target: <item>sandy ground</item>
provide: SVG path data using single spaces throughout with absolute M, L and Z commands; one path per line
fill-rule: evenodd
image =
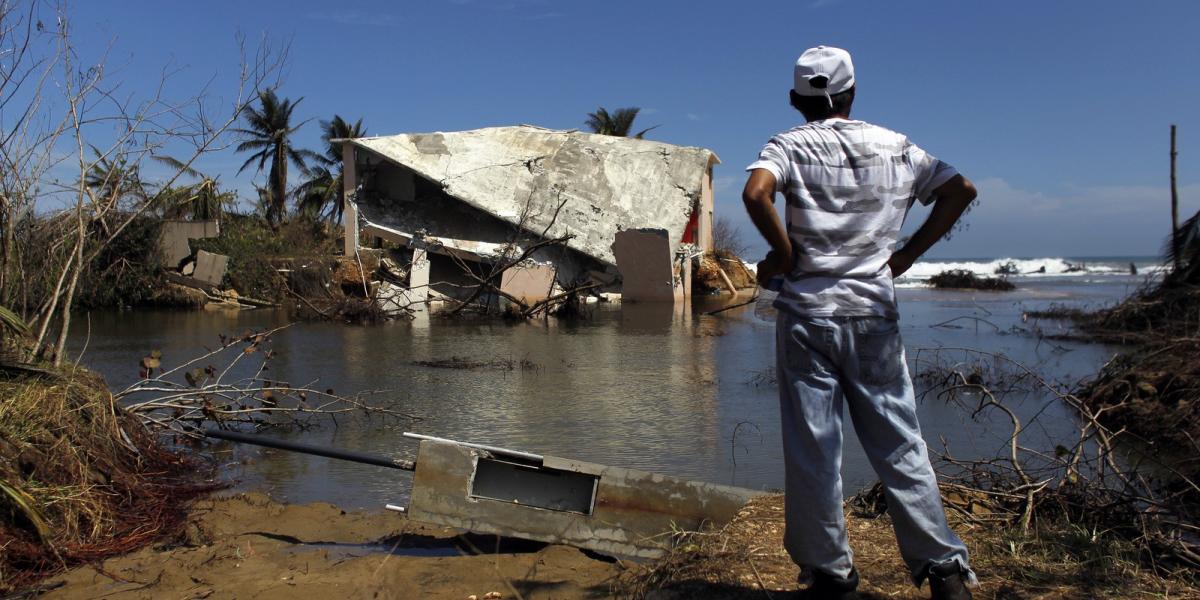
M 42 597 L 49 599 L 210 599 L 241 598 L 294 600 L 298 598 L 463 599 L 470 597 L 545 599 L 609 598 L 610 584 L 621 568 L 614 562 L 591 557 L 572 547 L 505 540 L 497 554 L 495 536 L 457 536 L 454 531 L 420 525 L 394 513 L 347 513 L 330 504 L 282 505 L 256 493 L 198 502 L 183 539 L 107 560 L 100 565 L 79 567 L 43 583 L 53 589 Z
M 73 570 L 42 583 L 48 599 L 205 599 L 244 598 L 296 600 L 300 598 L 495 599 L 605 599 L 621 593 L 661 600 L 740 600 L 744 599 L 793 600 L 807 596 L 797 592 L 796 569 L 782 548 L 782 496 L 769 496 L 751 501 L 727 527 L 689 536 L 664 560 L 641 564 L 622 563 L 569 547 L 485 536 L 459 535 L 455 531 L 421 525 L 395 513 L 347 513 L 330 504 L 283 505 L 257 493 L 199 501 L 181 539 Z M 982 585 L 974 591 L 978 600 L 1068 600 L 1200 597 L 1200 589 L 1138 569 L 1105 564 L 1105 560 L 1069 560 L 1034 550 L 988 529 L 957 520 L 954 525 L 969 547 Z M 859 592 L 864 600 L 915 600 L 928 598 L 928 588 L 914 589 L 898 554 L 888 518 L 865 518 L 848 511 L 847 525 L 862 581 Z

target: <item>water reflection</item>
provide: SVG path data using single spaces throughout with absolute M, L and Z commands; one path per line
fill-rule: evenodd
M 405 429 L 458 439 L 753 488 L 780 488 L 782 480 L 776 389 L 769 385 L 755 385 L 755 374 L 773 366 L 773 325 L 755 319 L 751 305 L 709 317 L 701 313 L 721 305 L 699 300 L 692 306 L 641 304 L 594 307 L 586 320 L 562 322 L 553 319 L 522 324 L 420 317 L 414 321 L 367 327 L 301 322 L 278 333 L 272 346 L 277 355 L 267 377 L 350 393 L 384 389 L 376 401 L 426 418 L 416 425 L 340 418 L 338 425 L 292 435 L 308 442 L 412 459 L 416 445 L 400 436 Z M 1014 294 L 963 294 L 901 289 L 903 330 L 911 366 L 923 347 L 947 346 L 989 349 L 1046 369 L 1052 378 L 1068 380 L 1092 373 L 1112 353 L 1109 347 L 1064 343 L 1065 352 L 1030 337 L 1006 333 L 1025 310 L 1069 297 L 1084 302 L 1109 302 L 1121 295 L 1125 281 L 1102 286 L 1048 281 Z M 136 376 L 136 360 L 152 349 L 162 349 L 167 367 L 218 344 L 218 335 L 283 325 L 284 315 L 266 310 L 235 313 L 145 311 L 91 314 L 91 342 L 82 362 L 106 375 L 112 386 L 128 385 Z M 255 448 L 238 451 L 254 460 L 238 472 L 247 487 L 263 489 L 290 501 L 329 501 L 351 507 L 374 507 L 407 500 L 408 475 L 360 465 Z M 946 443 L 960 456 L 987 455 L 1001 447 L 1010 430 L 1004 422 L 972 421 L 963 411 L 928 396 L 919 406 L 925 437 L 934 451 Z M 1071 423 L 1069 412 L 1041 394 L 1022 400 L 1018 409 L 1025 416 L 1047 408 L 1041 435 L 1050 440 Z M 874 480 L 850 427 L 846 427 L 845 488 L 849 493 Z M 515 368 L 443 369 L 420 366 L 413 362 L 457 358 L 512 361 Z M 930 327 L 963 313 L 983 316 L 1000 327 L 962 328 Z M 78 331 L 75 350 L 82 344 L 84 331 Z

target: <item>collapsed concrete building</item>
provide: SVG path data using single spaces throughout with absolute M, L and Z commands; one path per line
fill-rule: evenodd
M 592 283 L 592 290 L 620 291 L 624 300 L 677 301 L 689 295 L 692 256 L 712 249 L 713 200 L 712 171 L 719 158 L 709 150 L 651 141 L 521 125 L 452 132 L 357 138 L 343 141 L 344 181 L 347 199 L 345 253 L 353 256 L 362 245 L 386 244 L 403 253 L 410 264 L 408 290 L 427 300 L 429 294 L 460 298 L 476 283 L 467 271 L 485 275 L 491 266 L 530 250 L 523 264 L 505 271 L 499 287 L 506 294 L 532 302 L 545 298 L 560 289 Z M 565 243 L 539 245 L 543 241 L 563 238 Z

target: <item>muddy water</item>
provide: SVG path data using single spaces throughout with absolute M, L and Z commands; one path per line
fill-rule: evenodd
M 270 378 L 349 392 L 381 390 L 375 401 L 425 418 L 416 424 L 341 419 L 339 424 L 284 437 L 412 459 L 416 445 L 400 436 L 406 430 L 752 488 L 776 489 L 783 485 L 776 388 L 759 375 L 773 364 L 773 324 L 758 320 L 749 307 L 707 317 L 700 313 L 722 305 L 718 302 L 698 302 L 684 310 L 648 305 L 600 306 L 585 321 L 518 324 L 430 319 L 366 327 L 319 323 L 296 324 L 276 335 Z M 910 364 L 928 358 L 933 347 L 979 348 L 1004 353 L 1044 371 L 1051 379 L 1067 381 L 1090 375 L 1115 352 L 1108 346 L 1045 341 L 1011 332 L 1025 310 L 1057 303 L 1094 306 L 1115 301 L 1139 283 L 1134 277 L 1113 276 L 1089 280 L 1045 279 L 1021 282 L 1022 290 L 1010 293 L 941 292 L 901 288 L 902 328 Z M 282 325 L 286 317 L 277 311 L 215 312 L 136 312 L 81 314 L 71 350 L 118 388 L 137 378 L 137 359 L 152 349 L 161 349 L 166 367 L 219 344 L 218 335 Z M 220 455 L 239 485 L 291 502 L 328 501 L 354 509 L 407 501 L 408 477 L 406 473 L 252 447 Z M 1007 440 L 1008 425 L 1000 421 L 974 421 L 962 410 L 928 396 L 919 405 L 924 433 L 932 449 L 948 446 L 957 456 L 994 455 Z M 1031 395 L 1017 403 L 1022 415 L 1041 414 L 1031 445 L 1051 444 L 1069 422 L 1068 412 L 1043 395 Z M 851 427 L 847 426 L 844 474 L 847 494 L 874 480 Z M 509 370 L 455 370 L 415 366 L 414 362 L 454 358 L 529 361 L 534 367 Z M 963 360 L 964 354 L 942 351 L 949 360 Z

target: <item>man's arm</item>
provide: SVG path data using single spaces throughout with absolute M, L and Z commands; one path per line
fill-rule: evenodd
M 793 266 L 792 247 L 789 237 L 774 208 L 774 198 L 776 181 L 774 175 L 768 169 L 753 169 L 743 192 L 743 201 L 753 224 L 770 245 L 771 249 L 766 258 L 758 264 L 757 276 L 759 283 L 764 285 L 772 277 L 790 272 Z
M 935 201 L 934 206 L 928 218 L 903 247 L 895 252 L 888 261 L 893 277 L 898 277 L 908 270 L 917 259 L 927 251 L 953 227 L 967 207 L 977 197 L 977 191 L 971 182 L 961 175 L 956 175 L 934 190 Z

